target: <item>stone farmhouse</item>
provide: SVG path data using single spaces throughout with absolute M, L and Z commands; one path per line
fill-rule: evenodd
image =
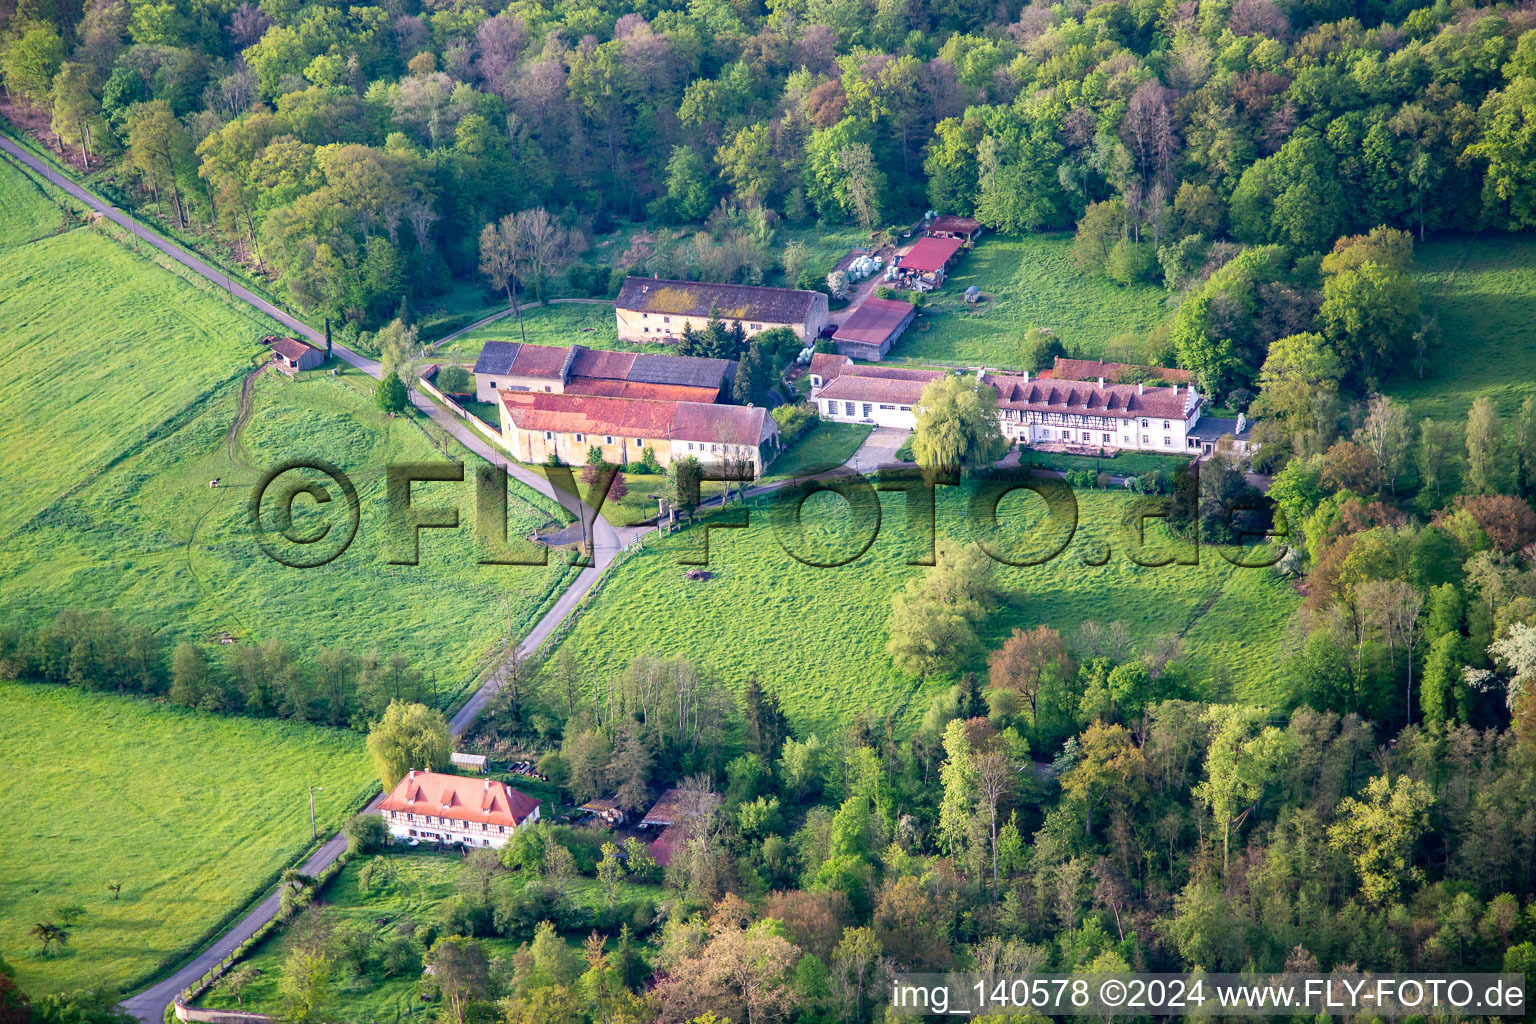
M 681 338 L 685 323 L 703 331 L 714 309 L 728 327 L 739 324 L 748 336 L 777 327 L 788 327 L 803 341 L 814 340 L 828 320 L 829 309 L 827 295 L 818 291 L 633 277 L 625 279 L 615 303 L 619 339 L 634 342 L 666 343 Z
M 500 393 L 501 435 L 515 458 L 526 463 L 546 462 L 552 455 L 565 464 L 584 465 L 591 446 L 599 447 L 606 462 L 622 466 L 641 459 L 646 448 L 652 449 L 659 464 L 666 467 L 675 459 L 691 456 L 707 467 L 749 469 L 755 478 L 780 451 L 779 428 L 764 408 L 705 403 L 587 395 L 504 391 Z
M 728 399 L 737 364 L 732 360 L 599 350 L 582 346 L 560 347 L 492 341 L 486 343 L 474 367 L 477 401 L 494 402 L 502 391 L 586 394 L 596 396 L 710 403 Z
M 498 781 L 412 770 L 397 784 L 379 805 L 379 811 L 390 834 L 403 842 L 411 839 L 493 848 L 502 847 L 519 827 L 539 821 L 539 801 Z
M 1136 450 L 1175 454 L 1210 454 L 1229 436 L 1237 453 L 1246 453 L 1250 427 L 1246 420 L 1202 422 L 1203 399 L 1192 385 L 1110 384 L 1102 378 L 1084 381 L 1032 378 L 1029 373 L 1003 374 L 981 370 L 980 381 L 997 392 L 1000 427 L 1005 437 L 1028 446 L 1046 445 L 1113 450 Z M 843 356 L 817 355 L 810 366 L 812 400 L 824 420 L 910 429 L 917 423 L 915 409 L 927 384 L 944 375 L 945 371 L 854 363 Z

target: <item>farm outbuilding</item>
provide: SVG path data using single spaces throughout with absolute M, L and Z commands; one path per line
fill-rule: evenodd
M 263 339 L 273 353 L 275 367 L 290 374 L 319 368 L 326 360 L 325 352 L 294 337 L 270 336 Z
M 981 231 L 982 225 L 976 218 L 960 216 L 945 215 L 936 217 L 928 223 L 926 230 L 928 235 L 934 237 L 959 239 L 968 245 L 973 243 Z
M 479 755 L 453 751 L 450 755 L 450 763 L 454 766 L 460 768 L 467 768 L 482 773 L 486 771 L 487 765 L 487 759 L 485 755 Z
M 912 303 L 899 300 L 871 297 L 861 304 L 847 320 L 837 328 L 832 339 L 839 355 L 868 361 L 880 361 L 916 316 L 916 310 Z
M 942 285 L 950 263 L 964 246 L 964 242 L 956 238 L 923 237 L 916 242 L 897 264 L 900 270 L 913 279 L 914 286 L 921 290 L 931 290 Z

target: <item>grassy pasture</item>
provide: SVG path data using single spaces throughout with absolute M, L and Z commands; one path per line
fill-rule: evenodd
M 375 932 L 380 941 L 393 937 L 396 924 L 408 916 L 422 927 L 437 924 L 443 904 L 455 895 L 464 866 L 460 854 L 417 850 L 389 855 L 397 871 L 394 882 L 363 892 L 358 881 L 364 859 L 347 864 L 321 893 L 326 915 L 335 925 L 347 921 L 363 923 Z M 335 1019 L 355 1021 L 386 1021 L 420 1012 L 424 1008 L 414 990 L 419 977 L 409 972 L 386 978 L 376 966 L 371 973 L 351 978 L 341 969 L 334 976 L 335 1003 L 329 1008 Z M 260 970 L 260 978 L 241 994 L 241 1009 L 272 1013 L 281 1009 L 278 986 L 284 954 L 285 933 L 279 931 L 255 947 L 247 961 Z M 574 904 L 590 908 L 603 905 L 602 887 L 593 879 L 577 876 L 570 880 L 569 891 Z M 519 943 L 504 938 L 480 939 L 489 958 L 504 957 L 510 960 Z M 217 985 L 197 1005 L 220 1008 L 236 1008 L 235 999 Z M 620 900 L 658 891 L 623 881 L 619 895 Z M 499 885 L 521 886 L 527 878 L 517 873 L 506 875 Z
M 671 346 L 647 346 L 621 342 L 618 338 L 613 307 L 607 304 L 560 303 L 523 310 L 522 333 L 514 313 L 468 332 L 438 346 L 434 355 L 445 360 L 472 364 L 487 340 L 520 342 L 525 332 L 527 343 L 556 346 L 583 345 L 590 348 L 632 351 L 664 351 Z
M 25 805 L 8 830 L 0 863 L 0 951 L 15 968 L 24 991 L 37 992 L 129 983 L 180 952 L 244 903 L 310 843 L 308 785 L 324 785 L 315 795 L 319 827 L 327 831 L 337 828 L 376 782 L 361 734 L 274 722 L 208 716 L 138 699 L 0 682 L 0 738 Z M 61 952 L 41 960 L 28 930 L 62 903 L 78 903 L 87 909 Z M 112 878 L 124 882 L 117 900 L 105 887 Z
M 280 637 L 310 655 L 320 646 L 398 651 L 435 676 L 446 695 L 468 683 L 486 654 L 506 634 L 509 599 L 515 626 L 526 630 L 569 572 L 556 554 L 546 567 L 478 564 L 472 470 L 464 483 L 415 484 L 412 502 L 423 505 L 458 504 L 461 528 L 421 532 L 419 565 L 390 565 L 388 559 L 408 553 L 387 529 L 384 468 L 394 463 L 444 461 L 417 418 L 385 418 L 373 405 L 370 382 L 357 374 L 335 378 L 319 374 L 291 381 L 269 372 L 255 382 L 252 413 L 237 444 L 230 446 L 225 432 L 238 413 L 240 382 L 231 380 L 200 405 L 184 426 L 133 455 L 77 492 L 57 501 L 33 524 L 1 545 L 12 571 L 0 588 L 14 617 L 40 619 L 62 606 L 108 607 L 163 628 L 167 640 L 208 640 L 226 630 L 240 639 Z M 264 555 L 252 538 L 247 505 L 253 486 L 268 467 L 313 456 L 337 464 L 355 483 L 361 505 L 357 538 L 343 555 L 321 568 L 295 570 Z M 508 505 L 509 535 L 516 540 L 548 520 L 549 502 L 513 483 Z M 296 533 L 344 523 L 340 495 L 328 508 L 302 497 L 295 505 Z
M 0 477 L 0 537 L 6 537 L 58 499 L 141 446 L 211 392 L 247 373 L 260 349 L 258 338 L 277 325 L 213 298 L 90 231 L 79 229 L 11 249 L 0 263 L 0 391 L 5 394 L 7 415 L 0 419 L 0 447 L 7 453 Z M 23 180 L 0 186 L 0 195 L 13 196 L 31 186 Z
M 1415 415 L 1463 422 L 1474 399 L 1486 394 L 1508 418 L 1530 394 L 1536 394 L 1536 323 L 1530 314 L 1536 290 L 1536 235 L 1494 235 L 1486 236 L 1452 236 L 1416 246 L 1416 278 L 1424 311 L 1437 316 L 1442 336 L 1442 346 L 1432 354 L 1428 371 L 1421 381 L 1409 369 L 1389 383 L 1387 390 L 1393 397 L 1408 400 Z
M 509 602 L 514 626 L 527 627 L 569 571 L 566 567 L 479 566 L 472 483 L 417 485 L 418 502 L 449 496 L 463 508 L 461 530 L 425 532 L 420 566 L 388 566 L 383 513 L 383 467 L 391 462 L 440 460 L 456 446 L 442 432 L 416 415 L 387 419 L 373 405 L 370 380 L 353 371 L 339 377 L 313 373 L 293 382 L 271 371 L 257 378 L 245 409 L 240 388 L 262 350 L 256 339 L 277 326 L 203 291 L 87 229 L 79 229 L 14 248 L 0 264 L 0 382 L 8 413 L 0 424 L 0 553 L 8 568 L 0 586 L 8 621 L 37 622 L 65 607 L 105 607 L 161 630 L 167 641 L 210 639 L 222 632 L 262 640 L 277 636 L 310 653 L 321 645 L 400 650 L 432 674 L 447 692 L 463 684 L 507 629 Z M 250 533 L 246 503 L 261 472 L 283 460 L 314 455 L 338 464 L 356 480 L 364 510 L 358 539 L 345 555 L 323 568 L 296 571 L 262 555 Z M 516 539 L 546 520 L 553 504 L 514 483 L 509 508 L 509 534 Z M 8 212 L 29 209 L 37 190 L 10 167 L 0 164 L 0 192 Z M 314 509 L 306 497 L 296 505 L 302 515 Z
M 834 569 L 804 564 L 788 554 L 777 538 L 781 505 L 759 498 L 745 529 L 709 531 L 711 581 L 687 582 L 679 557 L 698 550 L 702 538 L 697 528 L 652 542 L 615 568 L 563 641 L 586 673 L 599 674 L 626 665 L 632 652 L 682 654 L 714 669 L 733 685 L 742 685 L 751 672 L 779 693 L 798 728 L 827 729 L 861 712 L 891 713 L 910 724 L 952 679 L 917 680 L 895 671 L 886 650 L 891 596 L 921 569 L 906 564 L 916 538 L 908 534 L 902 494 L 886 493 L 877 538 L 859 559 Z M 979 631 L 986 649 L 998 647 L 1014 627 L 1046 624 L 1068 633 L 1087 619 L 1124 622 L 1138 644 L 1176 632 L 1185 635 L 1187 660 L 1213 700 L 1234 697 L 1260 701 L 1275 698 L 1273 671 L 1297 595 L 1270 570 L 1235 568 L 1205 546 L 1198 565 L 1146 568 L 1126 558 L 1131 543 L 1120 523 L 1133 499 L 1120 493 L 1078 492 L 1079 522 L 1072 544 L 1056 559 L 1035 567 L 996 566 L 1006 599 Z M 823 563 L 855 550 L 860 529 L 842 498 L 821 493 L 804 504 L 805 542 Z M 1037 555 L 1048 549 L 1040 499 L 1019 491 L 999 506 L 999 535 Z M 938 535 L 962 540 L 972 535 L 968 495 L 959 488 L 939 489 Z M 1149 522 L 1144 556 L 1174 550 L 1174 542 Z M 1089 565 L 1108 544 L 1114 553 L 1103 566 Z M 984 658 L 964 667 L 984 671 Z
M 0 159 L 0 253 L 54 233 L 60 227 L 64 212 L 6 159 Z
M 1068 258 L 1071 239 L 1066 235 L 1032 235 L 1020 237 L 989 235 L 982 238 L 973 251 L 962 255 L 942 289 L 930 295 L 930 304 L 892 348 L 893 360 L 929 361 L 1009 367 L 1018 366 L 1017 347 L 1030 326 L 1051 328 L 1071 352 L 1087 357 L 1127 355 L 1143 356 L 1140 339 L 1166 316 L 1164 289 L 1149 284 L 1123 288 L 1105 279 L 1078 274 Z M 1138 336 L 1132 352 L 1106 352 L 1111 339 L 1128 333 Z M 973 306 L 963 300 L 967 287 L 978 286 L 984 300 Z

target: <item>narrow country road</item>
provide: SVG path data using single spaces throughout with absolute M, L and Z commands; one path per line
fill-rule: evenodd
M 510 461 L 448 411 L 413 391 L 412 403 L 477 456 L 505 469 L 511 477 L 555 500 L 589 525 L 593 540 L 592 565 L 583 569 L 517 647 L 514 656 L 519 660 L 531 654 L 569 616 L 623 546 L 647 531 L 642 529 L 617 530 L 578 499 L 552 486 L 546 478 Z M 139 224 L 122 211 L 56 173 L 49 165 L 1 135 L 0 150 L 180 264 L 306 339 L 324 345 L 324 335 L 238 283 L 187 250 Z M 178 993 L 232 953 L 279 911 L 279 894 L 274 891 L 170 977 L 124 1000 L 122 1006 L 145 1024 L 159 1024 Z M 503 682 L 504 669 L 493 674 L 450 721 L 455 739 L 466 731 Z M 303 873 L 315 875 L 336 861 L 345 848 L 345 838 L 337 833 L 303 864 Z M 381 376 L 379 363 L 340 345 L 333 345 L 334 356 L 375 378 Z M 369 803 L 367 810 L 375 809 L 382 794 Z

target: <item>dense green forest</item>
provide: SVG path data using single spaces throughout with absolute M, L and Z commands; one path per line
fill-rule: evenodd
M 1070 228 L 1082 220 L 1125 241 L 1114 262 L 1119 274 L 1187 277 L 1210 242 L 1276 243 L 1299 252 L 1326 251 L 1337 236 L 1385 225 L 1411 230 L 1536 227 L 1536 187 L 1524 125 L 1536 100 L 1536 14 L 1509 5 L 1303 2 L 1041 4 L 841 0 L 668 4 L 349 5 L 217 0 L 8 0 L 0 9 L 0 67 L 13 115 L 156 212 L 165 224 L 215 232 L 251 264 L 273 274 L 298 306 L 370 328 L 479 274 L 481 229 L 512 212 L 545 209 L 516 275 L 541 293 L 555 277 L 574 290 L 604 294 L 622 269 L 754 281 L 783 269 L 801 278 L 804 248 L 775 241 L 781 226 L 853 221 L 874 229 L 933 206 L 1008 231 Z M 640 225 L 615 265 L 583 262 L 584 243 L 624 224 Z

